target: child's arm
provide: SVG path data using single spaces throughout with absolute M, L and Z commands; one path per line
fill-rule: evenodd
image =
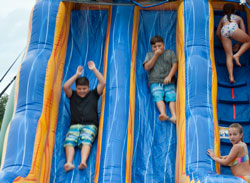
M 178 66 L 177 62 L 175 62 L 172 67 L 168 75 L 164 80 L 164 84 L 169 84 L 171 82 L 172 78 L 175 74 L 177 70 Z
M 246 32 L 245 25 L 243 19 L 239 16 L 238 16 L 240 21 L 239 26 L 239 27 L 242 31 Z
M 97 91 L 99 95 L 101 95 L 105 87 L 106 83 L 102 74 L 97 70 L 93 61 L 89 61 L 88 64 L 89 69 L 93 71 L 97 78 L 99 82 L 97 86 Z
M 72 90 L 71 87 L 75 81 L 79 76 L 81 76 L 83 69 L 83 67 L 82 66 L 78 66 L 78 67 L 75 74 L 69 79 L 66 81 L 63 87 L 64 90 L 67 97 L 70 98 L 72 94 Z
M 227 154 L 226 156 L 222 156 L 219 158 L 223 159 L 226 159 L 227 158 Z
M 145 71 L 146 70 L 148 71 L 151 70 L 158 58 L 162 53 L 163 55 L 164 50 L 158 49 L 154 52 L 154 53 L 153 57 L 147 62 L 144 64 Z
M 225 166 L 229 165 L 237 156 L 237 155 L 241 149 L 242 147 L 241 148 L 239 144 L 237 144 L 233 146 L 229 154 L 229 155 L 226 156 L 222 158 L 216 156 L 216 155 L 212 150 L 208 150 L 208 155 L 216 162 Z
M 219 40 L 221 40 L 221 35 L 222 23 L 222 19 L 221 19 L 218 25 L 216 32 L 216 34 Z

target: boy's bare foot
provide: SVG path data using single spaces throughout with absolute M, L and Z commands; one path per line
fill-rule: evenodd
M 169 117 L 165 114 L 160 114 L 159 117 L 160 122 L 161 121 L 165 121 L 169 119 Z
M 85 162 L 81 162 L 79 166 L 78 165 L 79 170 L 83 170 L 83 169 L 87 168 L 87 164 Z
M 239 57 L 234 55 L 233 56 L 234 61 L 235 59 L 236 65 L 239 65 L 237 66 L 241 67 L 241 65 L 239 61 Z
M 176 116 L 172 116 L 169 120 L 173 123 L 176 124 Z
M 233 77 L 229 77 L 230 82 L 231 84 L 235 83 L 235 81 Z
M 66 163 L 64 166 L 64 168 L 66 172 L 70 171 L 74 169 L 74 165 L 70 163 Z

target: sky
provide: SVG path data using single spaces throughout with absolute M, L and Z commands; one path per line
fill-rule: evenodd
M 30 14 L 32 9 L 35 4 L 35 0 L 6 0 L 2 2 L 0 8 L 0 66 L 0 80 L 5 73 L 18 56 L 25 48 L 27 41 L 29 20 Z M 21 63 L 21 58 L 15 64 L 10 71 L 6 76 L 0 83 L 0 94 L 3 90 L 17 73 L 19 67 Z M 13 85 L 12 84 L 5 93 L 10 94 L 11 89 Z

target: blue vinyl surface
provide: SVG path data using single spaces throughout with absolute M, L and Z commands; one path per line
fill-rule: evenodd
M 134 7 L 130 6 L 112 6 L 112 12 L 110 34 L 109 42 L 107 70 L 106 87 L 105 105 L 103 127 L 101 154 L 99 178 L 98 182 L 114 182 L 124 183 L 126 174 L 126 164 L 127 144 L 128 122 L 129 105 L 130 87 L 130 76 L 132 36 L 132 32 L 134 13 Z

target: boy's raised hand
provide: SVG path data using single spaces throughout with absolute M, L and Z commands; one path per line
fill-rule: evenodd
M 88 67 L 90 70 L 94 70 L 96 67 L 95 68 L 95 63 L 93 61 L 89 61 L 88 63 Z
M 165 49 L 158 49 L 160 48 L 156 49 L 155 54 L 158 56 L 162 54 L 163 54 L 164 50 Z
M 78 77 L 82 75 L 83 69 L 83 67 L 82 66 L 78 66 L 77 69 L 76 74 Z

